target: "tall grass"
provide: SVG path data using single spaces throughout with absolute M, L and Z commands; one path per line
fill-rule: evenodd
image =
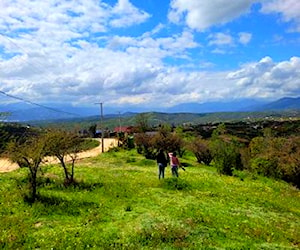
M 156 162 L 144 158 L 133 151 L 107 152 L 95 158 L 80 161 L 76 166 L 77 185 L 65 188 L 63 184 L 63 177 L 59 166 L 48 166 L 43 168 L 43 173 L 40 178 L 39 197 L 36 203 L 32 204 L 25 202 L 23 197 L 27 190 L 26 169 L 20 169 L 14 172 L 0 175 L 0 249 L 86 249 L 90 248 L 99 249 L 298 249 L 300 245 L 300 192 L 286 183 L 249 175 L 239 172 L 233 177 L 219 175 L 214 168 L 197 164 L 195 160 L 189 156 L 181 160 L 188 165 L 185 172 L 181 171 L 178 179 L 171 177 L 170 168 L 166 169 L 166 178 L 158 181 Z

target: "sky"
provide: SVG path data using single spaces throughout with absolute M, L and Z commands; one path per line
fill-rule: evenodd
M 300 97 L 300 0 L 294 0 L 113 0 L 0 0 L 0 103 L 16 101 L 2 93 L 39 103 L 64 103 L 65 105 L 86 106 L 101 102 L 108 106 L 123 107 L 146 107 L 153 110 L 185 103 L 221 102 L 244 99 L 276 100 L 283 97 Z

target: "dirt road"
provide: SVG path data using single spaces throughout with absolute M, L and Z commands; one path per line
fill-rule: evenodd
M 19 168 L 19 166 L 8 159 L 6 158 L 0 158 L 0 173 L 8 172 L 13 171 Z M 98 155 L 102 153 L 101 139 L 96 139 L 100 141 L 100 145 L 97 147 L 87 151 L 82 152 L 78 154 L 78 159 L 93 157 Z M 108 151 L 109 148 L 116 147 L 118 142 L 116 139 L 112 138 L 105 138 L 104 141 L 104 151 Z M 45 160 L 46 163 L 51 164 L 49 163 L 55 164 L 53 163 L 58 163 L 57 159 L 56 159 L 53 157 L 47 157 Z

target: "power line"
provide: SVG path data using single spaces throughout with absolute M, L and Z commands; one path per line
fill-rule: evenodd
M 47 106 L 32 102 L 33 101 L 26 100 L 22 98 L 8 94 L 2 91 L 0 91 L 0 93 L 9 97 L 37 106 L 50 110 L 61 113 L 67 114 L 69 115 L 81 117 L 81 115 L 63 111 L 53 108 Z M 26 55 L 29 56 L 29 54 L 25 49 L 20 46 L 9 37 L 8 36 L 1 33 L 0 34 L 4 39 L 6 39 L 17 48 Z M 44 66 L 38 62 L 36 62 L 34 63 L 29 60 L 25 62 L 31 66 L 32 68 L 36 70 L 37 73 L 42 73 L 42 69 Z M 48 77 L 47 75 L 42 76 L 47 79 L 50 83 L 51 81 Z M 24 62 L 26 61 L 23 59 L 22 59 Z
M 8 94 L 6 92 L 2 91 L 0 91 L 0 93 L 8 97 L 24 102 L 46 109 L 50 110 L 55 112 L 62 113 L 74 116 L 81 116 L 78 114 L 72 113 L 53 108 L 40 104 L 27 100 L 23 99 L 23 98 Z M 23 48 L 13 41 L 12 39 L 1 33 L 0 34 L 1 36 L 6 39 L 12 44 L 16 47 L 20 49 L 24 54 L 28 56 L 29 53 Z M 40 68 L 33 64 L 32 62 L 28 61 L 26 63 L 39 72 L 42 72 Z M 45 77 L 49 80 L 47 76 L 47 75 L 43 77 Z M 39 62 L 39 66 L 43 66 L 40 64 Z
M 62 113 L 74 116 L 81 116 L 78 114 L 72 113 L 60 110 L 59 109 L 53 108 L 40 104 L 27 100 L 23 98 L 12 95 L 0 90 L 0 94 L 2 94 L 8 97 L 25 102 L 29 104 L 33 105 L 46 109 L 50 110 L 55 112 Z

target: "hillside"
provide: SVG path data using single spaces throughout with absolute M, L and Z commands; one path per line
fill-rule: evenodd
M 134 151 L 129 152 L 112 152 L 103 154 L 95 158 L 87 159 L 78 163 L 75 171 L 79 184 L 75 187 L 64 188 L 60 167 L 52 166 L 44 167 L 39 186 L 40 194 L 38 202 L 31 205 L 23 201 L 23 195 L 26 190 L 27 169 L 20 169 L 12 173 L 1 174 L 0 197 L 0 231 L 0 248 L 5 249 L 83 249 L 87 248 L 100 249 L 300 249 L 300 192 L 286 183 L 238 172 L 232 177 L 218 175 L 214 168 L 196 164 L 193 156 L 187 155 L 180 160 L 188 165 L 186 172 L 181 171 L 179 179 L 172 178 L 168 169 L 164 180 L 158 181 L 156 162 L 145 159 Z
M 270 103 L 263 105 L 262 105 L 259 107 L 255 109 L 259 111 L 274 110 L 300 110 L 300 97 L 296 98 L 290 98 L 286 97 Z
M 149 125 L 153 126 L 157 126 L 161 124 L 177 125 L 188 124 L 196 125 L 197 124 L 217 123 L 224 122 L 237 122 L 241 121 L 250 122 L 254 122 L 259 120 L 263 120 L 300 119 L 300 110 L 298 111 L 281 111 L 259 112 L 231 112 L 209 113 L 198 114 L 194 113 L 172 113 L 152 112 L 146 113 L 148 118 Z M 31 124 L 38 126 L 56 126 L 70 128 L 87 128 L 94 124 L 100 125 L 100 116 L 93 116 L 91 117 L 63 120 L 41 121 L 32 122 Z M 125 126 L 132 126 L 136 125 L 136 116 L 139 114 L 133 113 L 127 113 L 119 116 L 105 115 L 103 121 L 103 126 L 112 130 L 120 125 Z
M 172 107 L 162 107 L 158 108 L 150 107 L 142 109 L 143 108 L 123 107 L 113 107 L 106 105 L 104 107 L 104 113 L 106 116 L 117 117 L 120 112 L 122 117 L 132 113 L 152 112 L 159 113 L 159 112 L 166 113 L 178 113 L 209 114 L 214 113 L 218 114 L 223 113 L 258 112 L 283 111 L 296 110 L 300 111 L 300 97 L 294 98 L 287 97 L 271 102 L 267 102 L 264 100 L 244 99 L 238 100 L 201 103 L 184 103 L 176 105 Z M 8 112 L 10 115 L 5 118 L 9 121 L 29 122 L 36 121 L 45 121 L 62 119 L 73 120 L 84 119 L 95 116 L 99 118 L 100 114 L 99 106 L 95 105 L 86 107 L 74 106 L 52 103 L 47 103 L 44 105 L 35 105 L 19 102 L 21 103 L 5 104 L 0 104 L 0 112 Z M 123 113 L 118 111 L 123 110 Z

